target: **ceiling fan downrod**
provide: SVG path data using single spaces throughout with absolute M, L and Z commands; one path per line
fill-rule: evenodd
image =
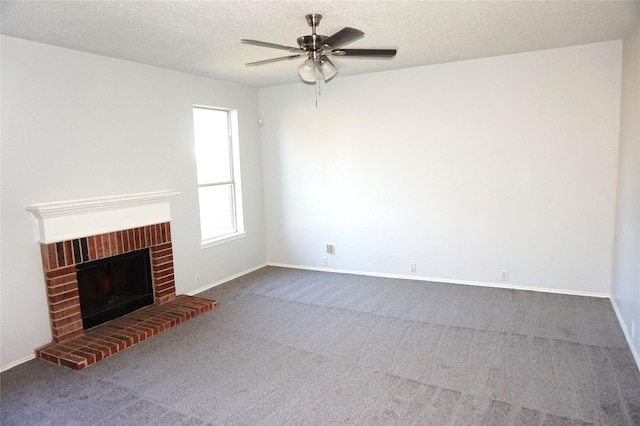
M 314 58 L 314 55 L 310 54 L 313 52 L 321 52 L 324 47 L 323 42 L 329 37 L 317 34 L 317 27 L 322 19 L 322 15 L 318 14 L 309 14 L 304 17 L 312 29 L 312 35 L 302 36 L 297 39 L 297 41 L 299 48 L 308 52 L 309 52 L 309 58 Z

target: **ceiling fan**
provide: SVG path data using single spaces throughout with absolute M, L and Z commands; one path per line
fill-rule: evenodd
M 298 47 L 293 47 L 255 40 L 247 39 L 241 39 L 242 43 L 263 47 L 285 50 L 293 54 L 292 55 L 247 63 L 246 66 L 261 65 L 281 61 L 307 57 L 303 64 L 298 67 L 298 74 L 301 80 L 306 83 L 315 84 L 320 74 L 326 83 L 337 74 L 338 70 L 330 60 L 328 56 L 385 59 L 393 58 L 397 52 L 396 49 L 343 49 L 342 47 L 364 36 L 363 32 L 354 28 L 346 27 L 331 36 L 318 35 L 315 30 L 323 17 L 319 14 L 309 14 L 304 17 L 312 30 L 312 35 L 301 36 L 297 40 Z

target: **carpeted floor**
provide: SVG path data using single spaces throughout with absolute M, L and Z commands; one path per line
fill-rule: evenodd
M 1 421 L 2 425 L 69 424 L 131 425 L 234 424 L 303 424 L 564 425 L 587 424 L 640 425 L 640 375 L 608 299 L 604 299 L 267 267 L 197 295 L 218 300 L 219 307 L 79 372 L 34 359 L 1 374 Z

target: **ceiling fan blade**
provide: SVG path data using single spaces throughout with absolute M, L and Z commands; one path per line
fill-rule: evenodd
M 342 57 L 352 57 L 385 58 L 391 58 L 395 56 L 398 50 L 395 49 L 338 49 L 331 51 L 331 56 Z
M 299 55 L 294 55 L 282 57 L 275 58 L 259 61 L 244 64 L 246 65 L 244 66 L 252 66 L 265 64 L 282 61 L 286 60 L 290 60 L 306 56 L 305 54 L 297 54 Z
M 241 39 L 241 43 L 248 44 L 263 47 L 273 48 L 275 49 L 286 50 L 292 53 L 304 53 L 304 50 L 294 47 L 282 45 L 266 42 L 256 40 L 246 39 Z
M 364 33 L 361 31 L 350 27 L 346 27 L 324 40 L 322 45 L 327 45 L 334 49 L 352 42 L 364 36 Z

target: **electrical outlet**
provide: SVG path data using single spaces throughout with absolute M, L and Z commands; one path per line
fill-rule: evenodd
M 326 253 L 333 254 L 334 252 L 334 246 L 331 244 L 327 244 L 326 247 Z
M 411 264 L 410 265 L 410 272 L 415 273 L 416 271 L 416 265 L 417 264 L 413 263 Z
M 328 260 L 326 256 L 323 256 L 322 259 L 322 265 L 327 266 L 328 262 Z
M 509 271 L 507 270 L 501 270 L 500 275 L 501 282 L 502 281 L 508 281 L 509 279 Z

